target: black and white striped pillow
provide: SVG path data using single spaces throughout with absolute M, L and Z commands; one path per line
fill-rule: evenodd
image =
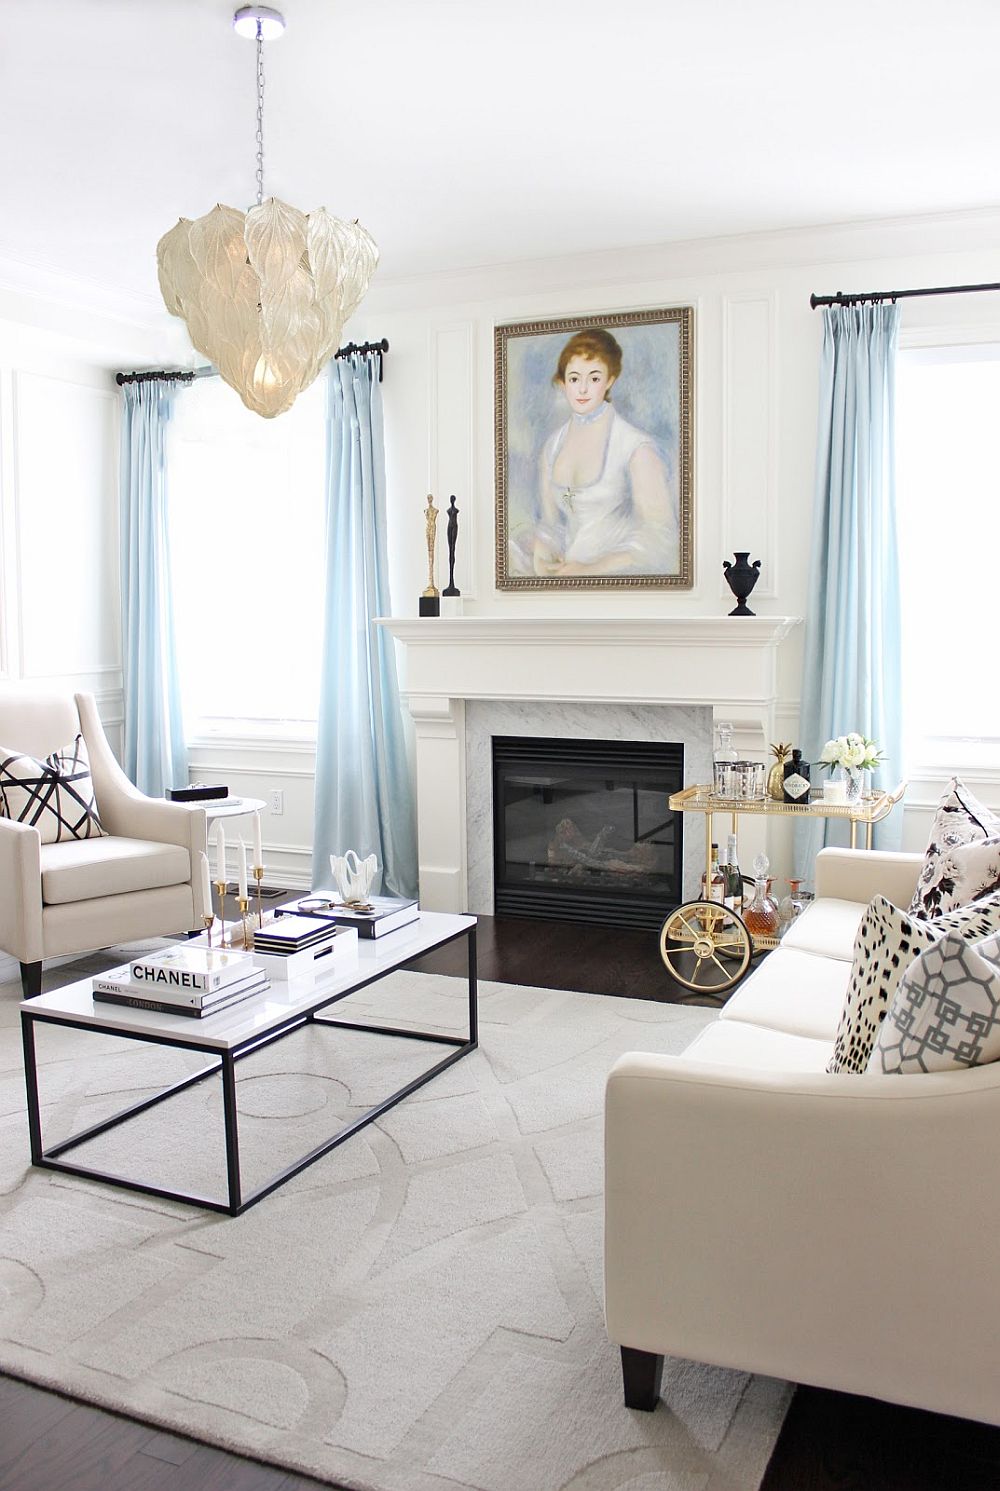
M 105 835 L 99 819 L 88 757 L 82 735 L 78 734 L 70 745 L 52 753 L 43 760 L 0 746 L 0 809 L 6 817 L 38 828 L 43 844 Z

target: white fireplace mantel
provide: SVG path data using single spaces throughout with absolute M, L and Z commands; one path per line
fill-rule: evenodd
M 415 724 L 421 901 L 428 909 L 465 910 L 467 900 L 465 793 L 465 700 L 513 700 L 607 704 L 709 706 L 716 716 L 750 728 L 762 744 L 773 737 L 779 645 L 800 621 L 792 617 L 512 617 L 492 615 L 449 618 L 382 618 L 378 620 L 406 649 L 405 697 Z

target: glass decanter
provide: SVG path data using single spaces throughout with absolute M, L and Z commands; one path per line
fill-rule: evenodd
M 802 882 L 800 878 L 788 878 L 789 894 L 782 898 L 778 907 L 778 912 L 782 935 L 801 914 L 805 909 L 805 902 L 801 896 L 800 889 Z
M 753 862 L 754 879 L 754 893 L 751 902 L 743 911 L 743 921 L 751 933 L 758 936 L 773 937 L 778 935 L 779 921 L 778 910 L 775 902 L 769 894 L 769 881 L 768 877 L 769 861 L 767 856 L 762 853 L 756 856 Z
M 733 727 L 731 723 L 720 722 L 717 727 L 718 744 L 714 756 L 714 789 L 717 796 L 730 797 L 733 791 L 732 773 L 731 769 L 737 758 L 736 752 L 732 744 Z

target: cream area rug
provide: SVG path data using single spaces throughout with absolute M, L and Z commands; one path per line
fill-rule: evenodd
M 407 1491 L 756 1491 L 791 1395 L 783 1382 L 677 1361 L 666 1362 L 662 1404 L 650 1415 L 623 1407 L 618 1352 L 605 1335 L 602 1311 L 602 1110 L 604 1078 L 619 1052 L 639 1048 L 678 1053 L 712 1015 L 706 1010 L 484 982 L 480 990 L 480 1048 L 237 1220 L 29 1167 L 16 983 L 0 986 L 0 1368 L 126 1414 L 344 1487 Z M 331 1133 L 339 1120 L 396 1088 L 437 1049 L 391 1037 L 307 1029 L 241 1062 L 238 1086 L 244 1175 L 254 1185 Z M 50 1027 L 38 1036 L 46 1143 L 77 1131 L 199 1064 L 190 1054 Z M 215 1078 L 73 1152 L 114 1172 L 223 1193 L 221 1102 Z M 340 1006 L 343 1016 L 458 1031 L 466 1009 L 462 980 L 402 972 Z M 99 966 L 83 960 L 46 981 L 63 983 Z M 128 955 L 119 951 L 99 959 L 101 968 Z

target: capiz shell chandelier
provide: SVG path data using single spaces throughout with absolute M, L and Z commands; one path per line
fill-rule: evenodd
M 257 41 L 257 204 L 245 213 L 221 204 L 194 221 L 182 218 L 157 244 L 159 283 L 167 310 L 185 320 L 193 346 L 210 360 L 248 408 L 267 419 L 286 411 L 337 351 L 344 324 L 363 299 L 378 261 L 378 249 L 370 234 L 356 222 L 346 222 L 319 208 L 307 214 L 275 198 L 263 199 L 263 40 L 280 35 L 285 23 L 278 12 L 262 6 L 247 6 L 235 12 L 234 28 Z

